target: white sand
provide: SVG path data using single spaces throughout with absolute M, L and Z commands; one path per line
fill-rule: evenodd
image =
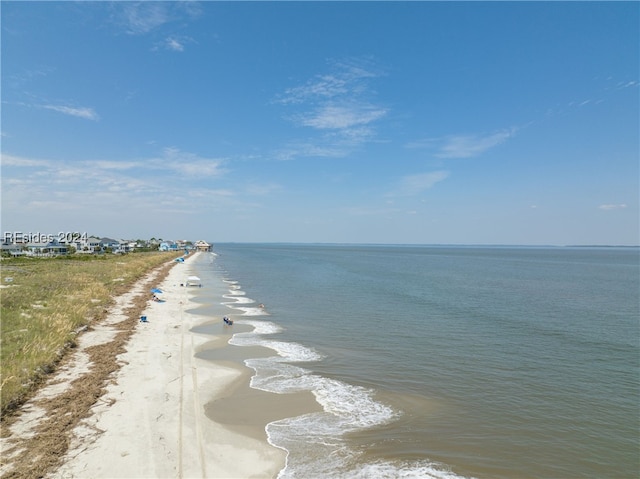
M 238 434 L 206 418 L 202 404 L 221 394 L 227 386 L 241 375 L 240 370 L 194 358 L 197 347 L 212 339 L 189 332 L 193 326 L 210 319 L 183 312 L 194 307 L 188 303 L 193 288 L 179 286 L 191 272 L 190 263 L 197 254 L 188 257 L 184 264 L 176 264 L 159 287 L 163 290 L 162 304 L 150 301 L 145 313 L 149 323 L 138 323 L 138 328 L 127 345 L 127 352 L 117 358 L 125 365 L 113 374 L 113 383 L 92 409 L 92 414 L 75 429 L 69 450 L 61 467 L 47 478 L 228 478 L 275 477 L 285 464 L 285 452 L 270 445 L 264 440 Z M 78 375 L 82 370 L 82 350 L 90 343 L 94 344 L 114 337 L 107 318 L 103 326 L 81 336 L 77 364 Z M 17 424 L 13 433 L 27 433 L 28 426 Z
M 189 332 L 194 325 L 211 319 L 184 313 L 188 306 L 190 288 L 180 286 L 191 273 L 189 265 L 195 254 L 181 264 L 177 264 L 160 286 L 162 303 L 150 302 L 145 313 L 149 322 L 141 323 L 127 346 L 127 352 L 119 358 L 126 363 L 116 374 L 116 384 L 111 385 L 101 403 L 94 408 L 93 415 L 78 432 L 78 439 L 73 443 L 67 462 L 51 477 L 74 478 L 230 478 L 275 477 L 284 464 L 285 453 L 263 441 L 237 434 L 213 422 L 204 415 L 203 403 L 221 393 L 240 373 L 193 357 L 197 347 L 212 339 Z M 116 401 L 108 406 L 111 399 Z

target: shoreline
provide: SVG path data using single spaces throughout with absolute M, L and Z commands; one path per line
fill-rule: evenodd
M 114 377 L 115 384 L 109 386 L 101 404 L 97 404 L 72 443 L 64 463 L 50 478 L 115 477 L 193 477 L 212 478 L 275 477 L 285 464 L 285 453 L 264 441 L 237 433 L 207 418 L 203 408 L 205 402 L 220 395 L 242 375 L 238 370 L 198 358 L 196 353 L 201 346 L 211 342 L 211 337 L 191 332 L 192 328 L 211 319 L 185 310 L 193 308 L 194 288 L 180 285 L 193 271 L 192 264 L 201 253 L 195 253 L 173 268 L 167 277 L 158 287 L 163 291 L 161 303 L 150 301 L 144 313 L 149 323 L 141 323 L 127 345 L 127 352 L 118 359 L 124 364 Z
M 194 253 L 172 267 L 164 280 L 156 284 L 153 272 L 133 286 L 129 292 L 116 298 L 107 318 L 78 337 L 78 347 L 66 364 L 50 378 L 42 389 L 24 408 L 19 418 L 4 430 L 2 441 L 2 477 L 30 477 L 12 463 L 12 459 L 29 447 L 25 441 L 34 435 L 46 412 L 40 404 L 62 395 L 74 381 L 81 380 L 93 368 L 86 349 L 108 345 L 123 327 L 132 302 L 145 296 L 149 297 L 142 313 L 149 322 L 138 322 L 124 346 L 125 351 L 117 355 L 117 368 L 109 375 L 102 395 L 95 400 L 88 413 L 66 436 L 68 447 L 58 463 L 42 477 L 53 478 L 221 478 L 274 478 L 286 465 L 286 452 L 268 443 L 262 417 L 245 413 L 242 427 L 216 422 L 205 413 L 205 405 L 226 402 L 228 411 L 234 412 L 233 401 L 224 401 L 230 390 L 243 390 L 253 372 L 242 363 L 242 353 L 228 348 L 239 348 L 227 344 L 229 331 L 219 336 L 191 331 L 196 326 L 212 322 L 210 317 L 197 314 L 198 304 L 192 301 L 200 288 L 181 286 L 193 272 L 194 264 L 201 253 Z M 235 408 L 236 417 L 243 418 L 241 412 L 261 408 L 264 391 L 252 390 L 257 393 Z M 200 358 L 198 352 L 215 345 L 221 361 Z M 161 302 L 150 301 L 149 284 L 162 289 Z M 246 354 L 251 354 L 253 348 L 247 348 Z

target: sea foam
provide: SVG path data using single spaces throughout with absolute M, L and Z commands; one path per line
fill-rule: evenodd
M 294 342 L 279 341 L 270 337 L 283 331 L 282 327 L 271 321 L 243 318 L 237 323 L 251 325 L 254 331 L 234 334 L 228 343 L 238 346 L 261 346 L 274 350 L 276 355 L 264 358 L 245 359 L 245 364 L 255 371 L 249 384 L 253 388 L 279 394 L 310 391 L 324 410 L 269 423 L 266 427 L 268 441 L 274 446 L 287 451 L 286 467 L 279 473 L 278 479 L 327 477 L 344 478 L 393 478 L 462 479 L 442 465 L 427 461 L 404 462 L 382 461 L 368 462 L 362 458 L 362 453 L 348 446 L 344 438 L 347 433 L 387 424 L 397 418 L 401 413 L 376 400 L 373 390 L 316 374 L 295 363 L 310 363 L 321 361 L 325 356 L 314 349 Z M 223 298 L 233 300 L 224 304 L 233 309 L 243 311 L 243 316 L 262 316 L 267 315 L 263 308 L 242 306 L 256 302 L 246 296 L 236 281 L 227 281 L 231 290 Z

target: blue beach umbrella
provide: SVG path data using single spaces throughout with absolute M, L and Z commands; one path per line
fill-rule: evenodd
M 163 293 L 163 291 L 157 288 L 155 288 L 151 289 L 151 292 L 154 293 L 159 294 Z

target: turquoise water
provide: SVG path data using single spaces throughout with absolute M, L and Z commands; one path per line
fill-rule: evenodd
M 272 443 L 289 451 L 288 465 L 280 477 L 597 478 L 636 478 L 640 472 L 639 345 L 639 250 L 630 248 L 534 248 L 220 244 L 215 247 L 215 260 L 201 261 L 198 267 L 228 286 L 227 307 L 237 321 L 251 324 L 257 331 L 234 336 L 233 344 L 263 344 L 280 352 L 276 358 L 257 358 L 246 362 L 256 371 L 251 386 L 277 393 L 310 389 L 326 411 L 271 423 L 266 430 Z

